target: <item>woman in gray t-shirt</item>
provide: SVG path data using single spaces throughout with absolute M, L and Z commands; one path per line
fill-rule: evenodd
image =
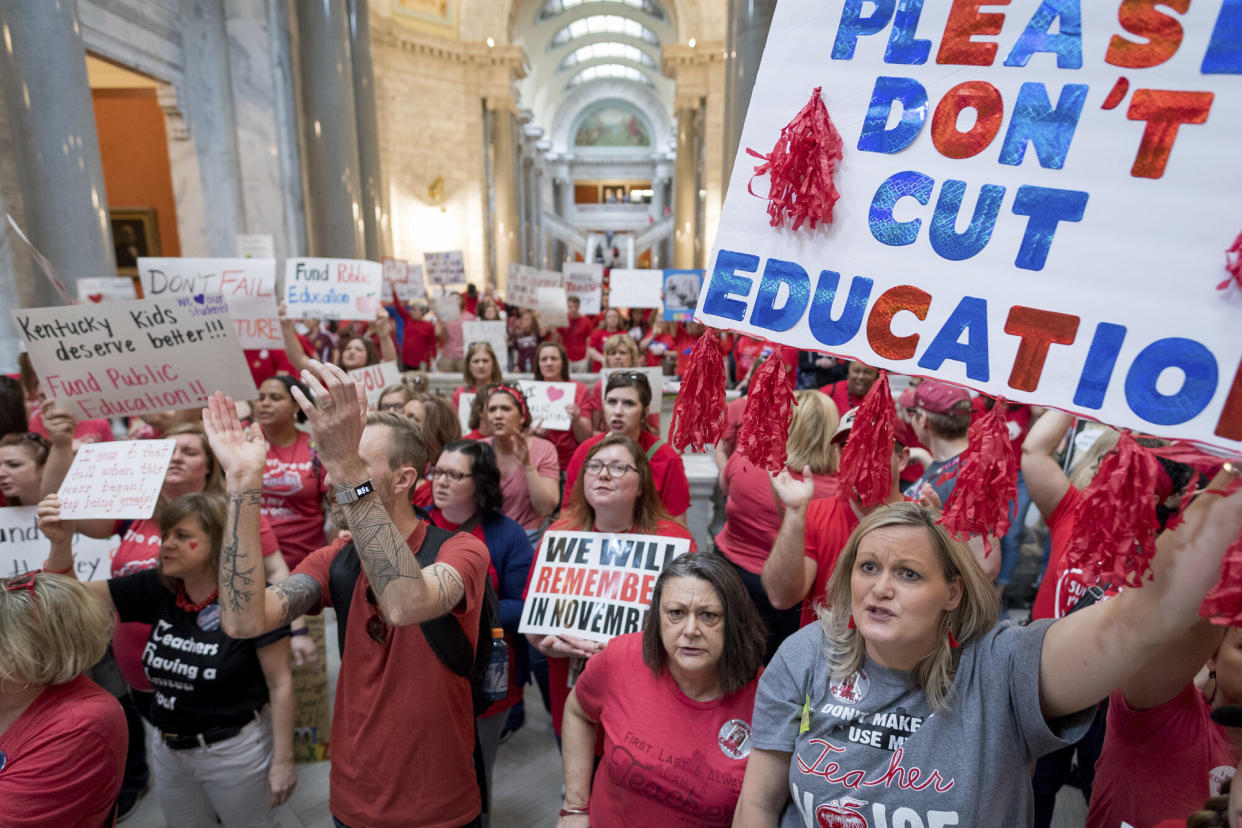
M 756 699 L 753 749 L 733 825 L 821 828 L 937 828 L 944 826 L 1028 826 L 1033 819 L 1030 768 L 1037 757 L 1076 740 L 1089 723 L 1091 709 L 1134 669 L 1176 642 L 1198 619 L 1197 608 L 1217 577 L 1224 552 L 1242 530 L 1242 494 L 1225 498 L 1206 492 L 1190 506 L 1179 529 L 1160 535 L 1151 583 L 1056 621 L 1040 621 L 1024 627 L 997 622 L 997 598 L 968 548 L 935 523 L 939 513 L 910 502 L 881 507 L 862 520 L 842 552 L 827 587 L 828 606 L 820 610 L 820 620 L 787 639 L 763 675 Z M 1226 470 L 1209 489 L 1218 492 L 1234 473 Z

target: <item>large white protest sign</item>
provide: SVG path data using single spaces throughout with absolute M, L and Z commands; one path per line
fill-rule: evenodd
M 390 290 L 393 285 L 407 281 L 409 277 L 408 265 L 405 260 L 388 257 L 383 257 L 381 261 L 383 284 L 386 292 Z
M 1242 133 L 1242 49 L 1237 2 L 1204 2 L 1171 11 L 1118 12 L 1118 3 L 1052 3 L 1017 0 L 979 14 L 971 4 L 929 0 L 926 4 L 858 3 L 851 0 L 782 0 L 773 16 L 696 317 L 707 324 L 862 361 L 901 373 L 931 376 L 1019 402 L 1048 404 L 1120 426 L 1242 450 L 1242 289 L 1216 289 L 1227 277 L 1225 252 L 1242 228 L 1242 166 L 1237 161 L 1238 135 Z M 766 156 L 818 86 L 844 146 L 834 185 L 840 194 L 831 225 L 770 226 L 768 174 L 755 177 L 752 150 Z
M 296 258 L 286 260 L 284 296 L 287 306 L 287 316 L 291 319 L 316 318 L 329 320 L 374 319 L 382 291 L 383 274 L 381 263 L 367 260 Z
M 407 267 L 406 280 L 393 283 L 398 299 L 404 302 L 426 299 L 427 293 L 423 273 L 423 265 L 409 264 Z
M 572 297 L 577 296 L 580 302 L 580 312 L 584 315 L 594 315 L 600 313 L 602 296 L 603 265 L 595 263 L 566 261 L 562 269 L 567 294 Z
M 443 322 L 460 320 L 462 313 L 461 296 L 455 292 L 448 293 L 442 292 L 433 298 L 433 308 L 438 321 Z
M 526 399 L 531 418 L 532 426 L 551 431 L 566 431 L 572 428 L 572 418 L 566 410 L 567 405 L 574 404 L 577 386 L 572 382 L 519 381 L 518 386 Z
M 9 578 L 41 568 L 50 553 L 50 543 L 37 527 L 37 506 L 0 507 L 0 578 Z M 116 536 L 100 539 L 89 538 L 76 533 L 73 538 L 73 548 L 75 573 L 80 581 L 105 580 L 110 577 L 111 561 L 121 540 Z
M 96 305 L 12 310 L 12 315 L 45 391 L 52 399 L 69 404 L 69 408 L 78 419 L 128 416 L 150 412 L 203 407 L 209 395 L 217 389 L 239 400 L 255 399 L 257 393 L 222 296 L 199 294 Z
M 610 287 L 609 302 L 610 307 L 627 308 L 662 308 L 663 271 L 647 269 L 623 269 L 613 268 L 609 275 L 609 283 Z
M 152 517 L 175 446 L 175 439 L 117 441 L 86 444 L 80 447 L 58 491 L 62 518 L 67 520 L 109 518 L 124 519 L 129 518 L 140 519 Z
M 387 387 L 402 382 L 402 373 L 395 362 L 387 361 L 348 371 L 348 375 L 361 383 L 369 406 L 372 410 L 377 407 L 382 390 Z
M 81 277 L 76 280 L 76 286 L 79 300 L 96 303 L 124 300 L 132 300 L 136 298 L 135 286 L 132 278 L 126 276 L 106 277 Z
M 569 634 L 590 640 L 605 642 L 617 636 L 641 630 L 649 607 L 655 580 L 668 561 L 689 551 L 690 540 L 646 535 L 552 531 L 545 533 L 536 557 L 519 628 L 522 634 Z
M 507 304 L 539 310 L 538 290 L 542 287 L 564 287 L 564 277 L 559 271 L 541 270 L 525 265 L 509 264 L 506 296 Z
M 567 314 L 567 294 L 564 287 L 539 286 L 536 290 L 537 312 L 542 326 L 546 328 L 567 326 L 569 322 Z M 542 271 L 542 273 L 552 273 L 552 271 Z
M 235 238 L 238 258 L 266 259 L 275 259 L 274 237 L 269 234 L 237 234 Z
M 497 359 L 501 370 L 505 370 L 508 363 L 508 346 L 506 322 L 497 320 L 487 320 L 485 321 L 462 321 L 462 328 L 463 341 L 467 347 L 474 342 L 484 342 L 490 345 Z
M 168 295 L 220 294 L 224 296 L 242 348 L 254 349 L 283 349 L 284 345 L 277 317 L 275 263 L 273 259 L 242 258 L 238 259 L 206 258 L 138 258 L 138 270 L 145 298 L 157 298 Z
M 435 285 L 462 284 L 466 282 L 463 251 L 452 251 L 424 253 L 424 261 L 428 283 Z

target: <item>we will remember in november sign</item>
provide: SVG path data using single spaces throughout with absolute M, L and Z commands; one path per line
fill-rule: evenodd
M 978 2 L 862 3 L 851 0 L 781 0 L 772 21 L 696 315 L 702 323 L 853 359 L 901 373 L 934 377 L 1019 402 L 1047 404 L 1120 426 L 1242 450 L 1242 289 L 1216 290 L 1226 275 L 1226 251 L 1242 228 L 1242 169 L 1237 153 L 1242 126 L 1242 11 L 1234 0 L 1175 4 L 1018 0 L 980 10 Z M 746 150 L 770 154 L 782 130 L 808 102 L 817 86 L 844 144 L 834 183 L 841 194 L 831 225 L 770 227 L 767 175 L 752 178 L 756 160 Z
M 11 313 L 46 393 L 82 420 L 203 407 L 210 393 L 219 390 L 236 399 L 254 399 L 257 394 L 222 296 L 201 294 L 124 302 L 15 310 Z
M 534 569 L 519 628 L 522 634 L 568 634 L 589 640 L 605 642 L 617 636 L 641 630 L 648 610 L 655 581 L 663 567 L 672 559 L 689 551 L 688 539 L 643 535 L 553 531 L 545 533 L 533 565 Z
M 37 506 L 0 507 L 0 578 L 10 578 L 40 568 L 50 553 L 50 543 L 37 527 Z M 119 537 L 115 536 L 95 540 L 76 533 L 73 538 L 73 548 L 75 572 L 80 581 L 104 580 L 110 577 L 111 560 L 119 544 Z
M 242 348 L 254 349 L 283 349 L 284 345 L 277 315 L 275 272 L 275 261 L 271 259 L 245 258 L 232 259 L 216 258 L 144 258 L 138 258 L 138 270 L 145 298 L 157 298 L 168 295 L 220 294 L 224 296 Z
M 373 319 L 379 306 L 383 277 L 382 264 L 365 260 L 296 258 L 286 260 L 284 292 L 288 318 L 293 319 L 315 318 L 333 320 Z
M 125 519 L 142 519 L 152 517 L 175 446 L 174 439 L 130 440 L 86 444 L 80 447 L 58 491 L 62 518 L 68 520 L 108 518 Z

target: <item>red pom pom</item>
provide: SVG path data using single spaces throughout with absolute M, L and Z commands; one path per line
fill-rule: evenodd
M 787 456 L 787 442 L 794 401 L 794 378 L 783 358 L 786 349 L 779 346 L 754 373 L 751 379 L 742 424 L 737 433 L 736 450 L 754 465 L 776 473 L 785 467 Z
M 839 497 L 845 499 L 856 498 L 864 508 L 870 508 L 886 501 L 892 488 L 891 466 L 894 443 L 894 422 L 896 414 L 886 372 L 881 371 L 859 407 L 839 464 Z
M 1012 450 L 1005 418 L 1006 405 L 1003 399 L 998 398 L 992 408 L 974 420 L 969 427 L 969 445 L 961 457 L 956 485 L 949 497 L 939 522 L 956 538 L 963 541 L 974 535 L 982 536 L 986 557 L 991 551 L 990 536 L 1002 537 L 1008 530 L 1011 522 L 1010 511 L 1017 496 L 1018 462 Z
M 1224 280 L 1217 286 L 1217 290 L 1225 290 L 1232 282 L 1242 288 L 1242 233 L 1240 233 L 1226 253 L 1226 269 L 1231 277 Z
M 680 389 L 676 399 L 669 430 L 670 443 L 681 453 L 688 445 L 695 451 L 703 452 L 705 444 L 718 444 L 723 434 L 726 411 L 726 384 L 723 357 L 717 333 L 709 328 L 692 347 L 684 371 Z
M 1157 488 L 1163 485 L 1167 488 L 1167 478 L 1154 453 L 1140 446 L 1128 430 L 1123 432 L 1114 450 L 1105 456 L 1075 511 L 1076 532 L 1067 546 L 1065 557 L 1067 568 L 1081 568 L 1084 581 L 1089 583 L 1099 579 L 1118 585 L 1138 587 L 1149 574 L 1159 525 L 1156 509 L 1158 502 Z
M 771 226 L 780 226 L 788 219 L 792 219 L 792 229 L 796 230 L 808 219 L 812 228 L 819 222 L 832 223 L 833 208 L 840 196 L 833 180 L 838 162 L 842 159 L 843 141 L 832 122 L 820 95 L 821 87 L 815 87 L 809 102 L 782 131 L 771 153 L 765 156 L 748 147 L 747 153 L 765 162 L 754 168 L 754 176 L 768 175 L 770 183 L 768 210 Z

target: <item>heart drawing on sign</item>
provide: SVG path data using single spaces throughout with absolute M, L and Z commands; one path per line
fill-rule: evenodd
M 91 293 L 93 294 L 88 294 L 86 298 L 93 303 L 101 303 L 103 298 L 103 293 Z
M 196 303 L 202 305 L 205 303 L 205 294 L 196 294 L 193 298 Z
M 371 316 L 374 312 L 374 302 L 372 298 L 368 296 L 358 296 L 355 300 L 355 306 L 357 310 L 365 316 Z
M 553 387 L 548 389 L 547 396 L 550 401 L 556 401 L 563 397 L 565 392 L 561 389 Z

